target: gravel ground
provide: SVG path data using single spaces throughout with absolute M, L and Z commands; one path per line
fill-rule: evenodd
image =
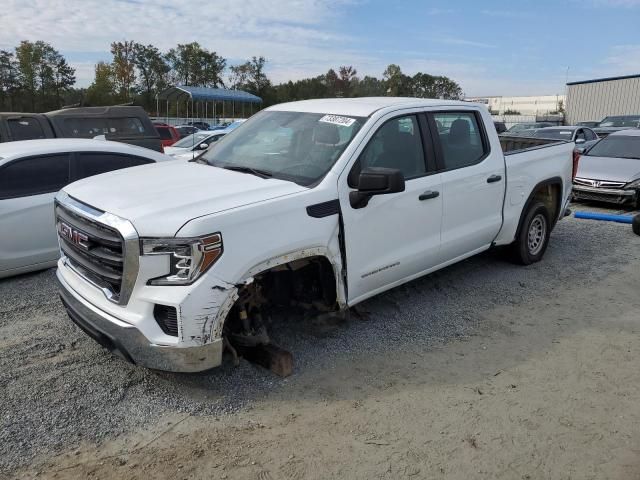
M 57 299 L 53 270 L 0 281 L 0 388 L 4 393 L 0 407 L 0 471 L 10 472 L 33 461 L 35 456 L 45 456 L 70 449 L 84 441 L 97 443 L 155 422 L 163 415 L 179 413 L 218 415 L 230 415 L 273 390 L 303 380 L 307 374 L 364 353 L 393 355 L 398 349 L 419 349 L 473 333 L 477 326 L 481 312 L 496 306 L 518 304 L 534 296 L 553 298 L 555 292 L 567 285 L 596 282 L 625 263 L 628 250 L 636 239 L 628 225 L 570 219 L 561 222 L 554 232 L 544 261 L 526 268 L 510 265 L 497 253 L 483 254 L 377 297 L 361 306 L 368 314 L 362 319 L 353 318 L 348 322 L 283 322 L 274 332 L 277 343 L 290 349 L 294 355 L 296 372 L 288 379 L 280 379 L 244 361 L 235 369 L 228 360 L 221 368 L 198 375 L 181 375 L 153 372 L 127 364 L 102 349 L 69 321 Z

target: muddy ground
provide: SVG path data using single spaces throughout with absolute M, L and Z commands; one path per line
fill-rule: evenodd
M 3 384 L 13 411 L 19 410 L 27 423 L 38 424 L 15 399 L 24 390 L 26 403 L 46 402 L 66 413 L 68 430 L 61 430 L 58 444 L 34 426 L 22 429 L 14 417 L 3 425 L 14 432 L 4 443 L 2 455 L 24 455 L 27 460 L 6 471 L 6 478 L 195 479 L 394 479 L 398 478 L 509 479 L 640 479 L 640 238 L 623 225 L 567 219 L 558 226 L 544 262 L 527 268 L 512 267 L 494 254 L 480 256 L 366 302 L 367 319 L 336 325 L 297 329 L 289 340 L 299 339 L 293 354 L 300 358 L 293 376 L 282 381 L 248 364 L 182 380 L 153 373 L 142 389 L 124 393 L 118 401 L 102 403 L 98 422 L 80 397 L 59 398 L 79 376 L 84 382 L 125 382 L 114 369 L 131 378 L 149 376 L 110 357 L 77 334 L 72 360 L 80 365 L 57 386 L 55 400 L 35 387 L 44 368 L 65 353 L 37 357 L 37 368 L 25 368 L 36 361 L 28 348 L 23 349 L 22 375 L 5 377 Z M 132 397 L 143 398 L 151 411 L 158 405 L 158 414 L 144 416 L 144 421 L 128 422 L 127 408 L 143 408 Z M 235 403 L 224 391 L 232 391 L 241 407 L 234 409 L 180 408 L 182 390 L 184 404 Z M 214 382 L 254 382 L 258 375 L 269 380 L 243 390 L 224 390 Z M 43 304 L 38 321 L 65 321 L 55 305 Z M 0 326 L 0 359 L 8 359 L 9 329 L 7 317 Z M 96 438 L 86 432 L 104 428 L 110 415 L 123 426 Z M 158 400 L 165 385 L 172 400 L 168 405 Z M 82 363 L 86 357 L 101 360 L 90 366 Z M 69 438 L 69 429 L 83 432 L 78 438 Z M 15 436 L 25 435 L 23 448 Z

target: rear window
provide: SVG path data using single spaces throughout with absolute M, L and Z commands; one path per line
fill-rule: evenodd
M 68 118 L 63 121 L 68 135 L 75 138 L 92 138 L 99 135 L 112 136 L 145 136 L 144 124 L 137 117 L 117 118 L 95 118 L 79 117 L 77 118 Z
M 171 140 L 172 138 L 171 132 L 169 128 L 165 127 L 156 127 L 156 129 L 161 139 L 166 140 Z
M 640 136 L 611 135 L 604 138 L 594 145 L 588 152 L 588 156 L 613 157 L 617 158 L 640 159 Z
M 601 127 L 638 127 L 640 122 L 640 116 L 632 115 L 627 115 L 625 116 L 613 116 L 607 117 L 598 125 Z
M 23 117 L 16 119 L 9 119 L 7 122 L 11 139 L 15 141 L 34 139 L 42 139 L 46 138 L 44 131 L 38 120 L 34 118 Z

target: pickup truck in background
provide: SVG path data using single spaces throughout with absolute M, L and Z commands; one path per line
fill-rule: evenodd
M 89 139 L 104 136 L 106 140 L 117 141 L 143 147 L 162 152 L 161 140 L 159 135 L 145 111 L 141 107 L 133 106 L 113 106 L 109 107 L 87 107 L 71 108 L 39 114 L 33 113 L 0 113 L 0 142 L 55 138 L 80 138 Z
M 575 168 L 572 142 L 498 136 L 485 107 L 464 102 L 402 98 L 315 99 L 278 105 L 261 111 L 192 162 L 171 162 L 101 175 L 66 186 L 55 198 L 61 256 L 57 273 L 62 300 L 72 320 L 103 345 L 135 363 L 156 369 L 185 372 L 206 370 L 221 364 L 223 345 L 249 347 L 269 343 L 269 320 L 282 311 L 325 312 L 345 310 L 372 296 L 496 246 L 508 246 L 517 262 L 527 265 L 543 258 L 553 226 L 566 214 Z

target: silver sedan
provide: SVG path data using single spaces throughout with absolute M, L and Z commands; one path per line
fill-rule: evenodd
M 574 180 L 573 193 L 574 199 L 583 200 L 594 200 L 620 204 L 629 205 L 635 208 L 640 208 L 640 129 L 631 129 L 613 133 L 597 143 L 583 154 L 580 158 L 577 174 Z

